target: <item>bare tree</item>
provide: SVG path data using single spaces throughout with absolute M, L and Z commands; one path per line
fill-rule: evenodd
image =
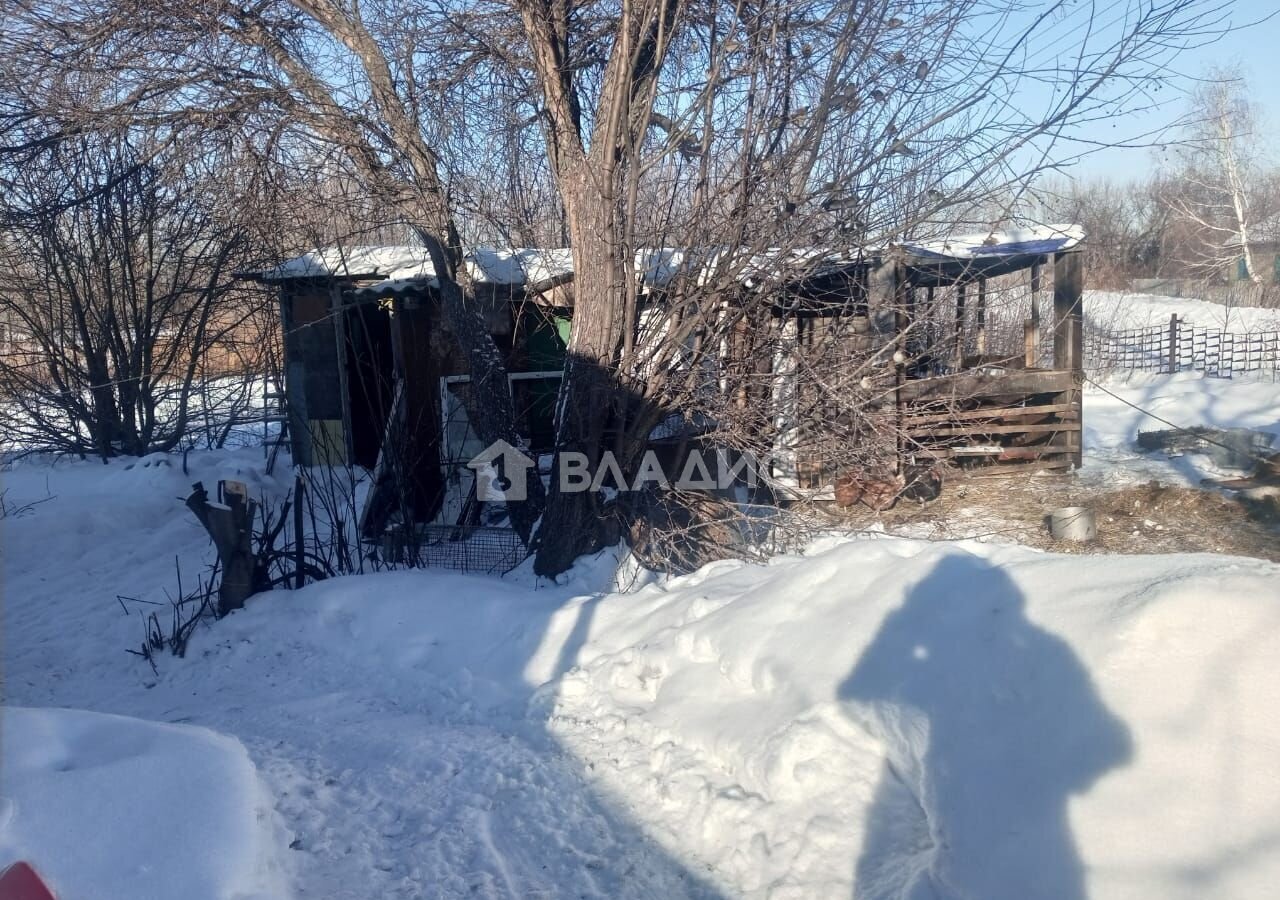
M 1106 114 L 1143 87 L 1172 41 L 1191 40 L 1215 8 L 1195 3 L 1136 3 L 1115 43 L 1077 45 L 1075 57 L 1042 66 L 1039 45 L 1070 10 L 1052 2 L 1026 20 L 986 16 L 978 3 L 776 3 L 698 6 L 677 0 L 637 0 L 603 5 L 519 0 L 524 43 L 538 82 L 537 115 L 565 211 L 574 254 L 574 323 L 559 425 L 559 446 L 596 458 L 606 446 L 620 452 L 624 472 L 634 465 L 664 411 L 702 412 L 722 441 L 777 442 L 778 417 L 760 416 L 762 393 L 741 381 L 729 390 L 720 365 L 744 332 L 758 337 L 755 360 L 775 341 L 794 346 L 797 333 L 769 334 L 773 309 L 787 285 L 803 279 L 811 246 L 883 246 L 901 236 L 939 233 L 999 197 L 1019 194 L 1047 164 L 1053 142 L 1081 118 Z M 867 420 L 875 396 L 844 389 L 884 365 L 873 353 L 849 361 L 840 336 L 808 334 L 807 341 L 828 340 L 833 352 L 808 356 L 804 378 L 823 423 L 846 421 L 850 440 L 887 423 Z M 553 495 L 536 569 L 552 575 L 607 538 L 600 494 Z M 1050 80 L 1061 92 L 1041 116 L 1010 116 L 1006 97 L 1027 79 Z M 649 248 L 685 247 L 654 300 Z M 511 54 L 488 46 L 493 60 L 507 62 Z
M 1052 163 L 1054 143 L 1076 124 L 1139 104 L 1173 52 L 1212 37 L 1224 7 L 1213 0 L 1128 0 L 1120 12 L 1057 0 L 1008 11 L 974 0 L 722 3 L 696 4 L 683 0 L 531 0 L 362 4 L 338 0 L 266 0 L 250 5 L 203 0 L 174 9 L 150 0 L 26 6 L 9 40 L 58 115 L 50 117 L 61 131 L 119 117 L 165 123 L 216 121 L 247 134 L 265 155 L 340 165 L 389 219 L 413 224 L 433 255 L 442 303 L 473 367 L 472 419 L 482 440 L 516 439 L 501 361 L 468 298 L 463 238 L 542 239 L 561 234 L 573 251 L 573 323 L 557 418 L 558 448 L 598 459 L 609 449 L 629 478 L 657 429 L 732 446 L 773 448 L 814 430 L 794 420 L 816 415 L 862 449 L 867 429 L 890 429 L 882 410 L 884 358 L 871 348 L 851 362 L 842 335 L 785 322 L 794 289 L 828 258 L 970 227 L 992 228 Z M 552 575 L 651 512 L 594 493 L 559 493 L 553 489 L 537 541 L 537 571 Z M 541 511 L 539 480 L 530 477 L 531 500 L 512 509 L 516 527 L 527 537 Z M 790 381 L 803 397 L 779 413 L 778 378 L 762 360 L 798 368 Z M 44 29 L 87 53 L 81 58 L 23 38 Z M 695 510 L 670 517 L 695 531 L 716 514 Z
M 0 360 L 0 385 L 11 408 L 4 429 L 24 446 L 108 457 L 168 450 L 177 446 L 189 430 L 209 348 L 234 331 L 241 318 L 232 302 L 232 270 L 246 249 L 245 230 L 225 216 L 215 196 L 202 187 L 198 173 L 178 160 L 168 167 L 145 161 L 129 137 L 79 137 L 58 143 L 24 166 L 4 198 L 7 222 L 0 258 L 0 311 L 17 333 Z
M 1176 231 L 1171 222 L 1173 215 L 1166 199 L 1170 191 L 1161 177 L 1122 182 L 1106 179 L 1049 183 L 1038 191 L 1042 213 L 1047 220 L 1077 223 L 1083 228 L 1089 239 L 1083 251 L 1091 285 L 1097 288 L 1128 289 L 1134 278 L 1152 278 L 1173 273 L 1169 267 Z
M 1247 86 L 1238 69 L 1219 69 L 1211 71 L 1191 100 L 1191 118 L 1184 141 L 1175 148 L 1175 168 L 1167 184 L 1164 199 L 1174 215 L 1194 237 L 1186 249 L 1184 261 L 1190 271 L 1207 280 L 1234 279 L 1237 263 L 1244 279 L 1257 283 L 1262 280 L 1254 262 L 1251 244 L 1255 216 L 1251 196 L 1258 177 L 1255 116 L 1248 100 Z
M 30 89 L 42 92 L 41 116 L 15 122 L 34 136 L 8 149 L 19 156 L 39 144 L 43 132 L 62 134 L 138 121 L 176 129 L 193 122 L 247 129 L 263 153 L 336 157 L 383 209 L 382 218 L 410 223 L 431 253 L 442 303 L 454 332 L 473 366 L 473 425 L 483 439 L 519 443 L 500 355 L 478 309 L 470 302 L 463 248 L 431 132 L 414 95 L 413 78 L 397 67 L 402 58 L 379 41 L 378 26 L 397 21 L 392 9 L 377 20 L 365 18 L 360 7 L 335 0 L 302 0 L 244 5 L 208 0 L 173 9 L 145 0 L 122 3 L 32 6 L 23 10 L 13 42 L 30 65 Z M 514 525 L 527 538 L 541 508 L 542 482 L 529 478 L 530 501 L 512 512 Z M 56 34 L 75 43 L 84 66 L 31 35 Z

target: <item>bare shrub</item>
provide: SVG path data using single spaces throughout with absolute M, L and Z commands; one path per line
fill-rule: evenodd
M 210 372 L 210 351 L 236 332 L 244 319 L 231 273 L 247 248 L 244 228 L 228 217 L 202 181 L 194 160 L 150 160 L 129 137 L 85 137 L 59 145 L 28 165 L 5 200 L 10 227 L 0 240 L 0 314 L 15 332 L 0 357 L 0 394 L 10 411 L 4 418 L 4 439 L 20 448 L 100 456 L 137 455 L 179 448 L 190 428 Z

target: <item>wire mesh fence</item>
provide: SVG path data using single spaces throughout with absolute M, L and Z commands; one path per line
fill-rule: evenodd
M 465 572 L 489 574 L 501 574 L 515 567 L 525 558 L 527 552 L 517 533 L 510 528 L 485 526 L 427 525 L 417 527 L 412 534 L 394 533 L 384 541 L 384 550 L 389 560 L 420 567 L 453 569 Z
M 1196 327 L 1175 319 L 1166 325 L 1111 331 L 1087 331 L 1085 337 L 1086 367 L 1098 373 L 1130 371 L 1164 373 L 1195 371 L 1210 377 L 1229 378 L 1244 376 L 1274 381 L 1280 380 L 1280 331 L 1240 333 L 1217 328 Z

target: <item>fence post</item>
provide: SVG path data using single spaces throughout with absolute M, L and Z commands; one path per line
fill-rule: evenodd
M 294 541 L 295 590 L 305 587 L 305 560 L 304 517 L 303 508 L 305 489 L 305 482 L 300 472 L 295 474 L 294 493 Z
M 1178 357 L 1178 342 L 1179 318 L 1176 313 L 1170 316 L 1169 331 L 1168 364 L 1170 374 L 1177 374 L 1179 362 Z

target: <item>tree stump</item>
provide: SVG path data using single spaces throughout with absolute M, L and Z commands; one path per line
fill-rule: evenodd
M 257 504 L 248 498 L 245 486 L 238 482 L 219 482 L 223 502 L 211 502 L 201 482 L 193 484 L 193 492 L 185 501 L 209 534 L 218 553 L 222 574 L 218 590 L 218 616 L 225 615 L 233 610 L 243 608 L 245 601 L 254 591 L 254 580 L 256 561 L 252 546 L 252 530 Z

